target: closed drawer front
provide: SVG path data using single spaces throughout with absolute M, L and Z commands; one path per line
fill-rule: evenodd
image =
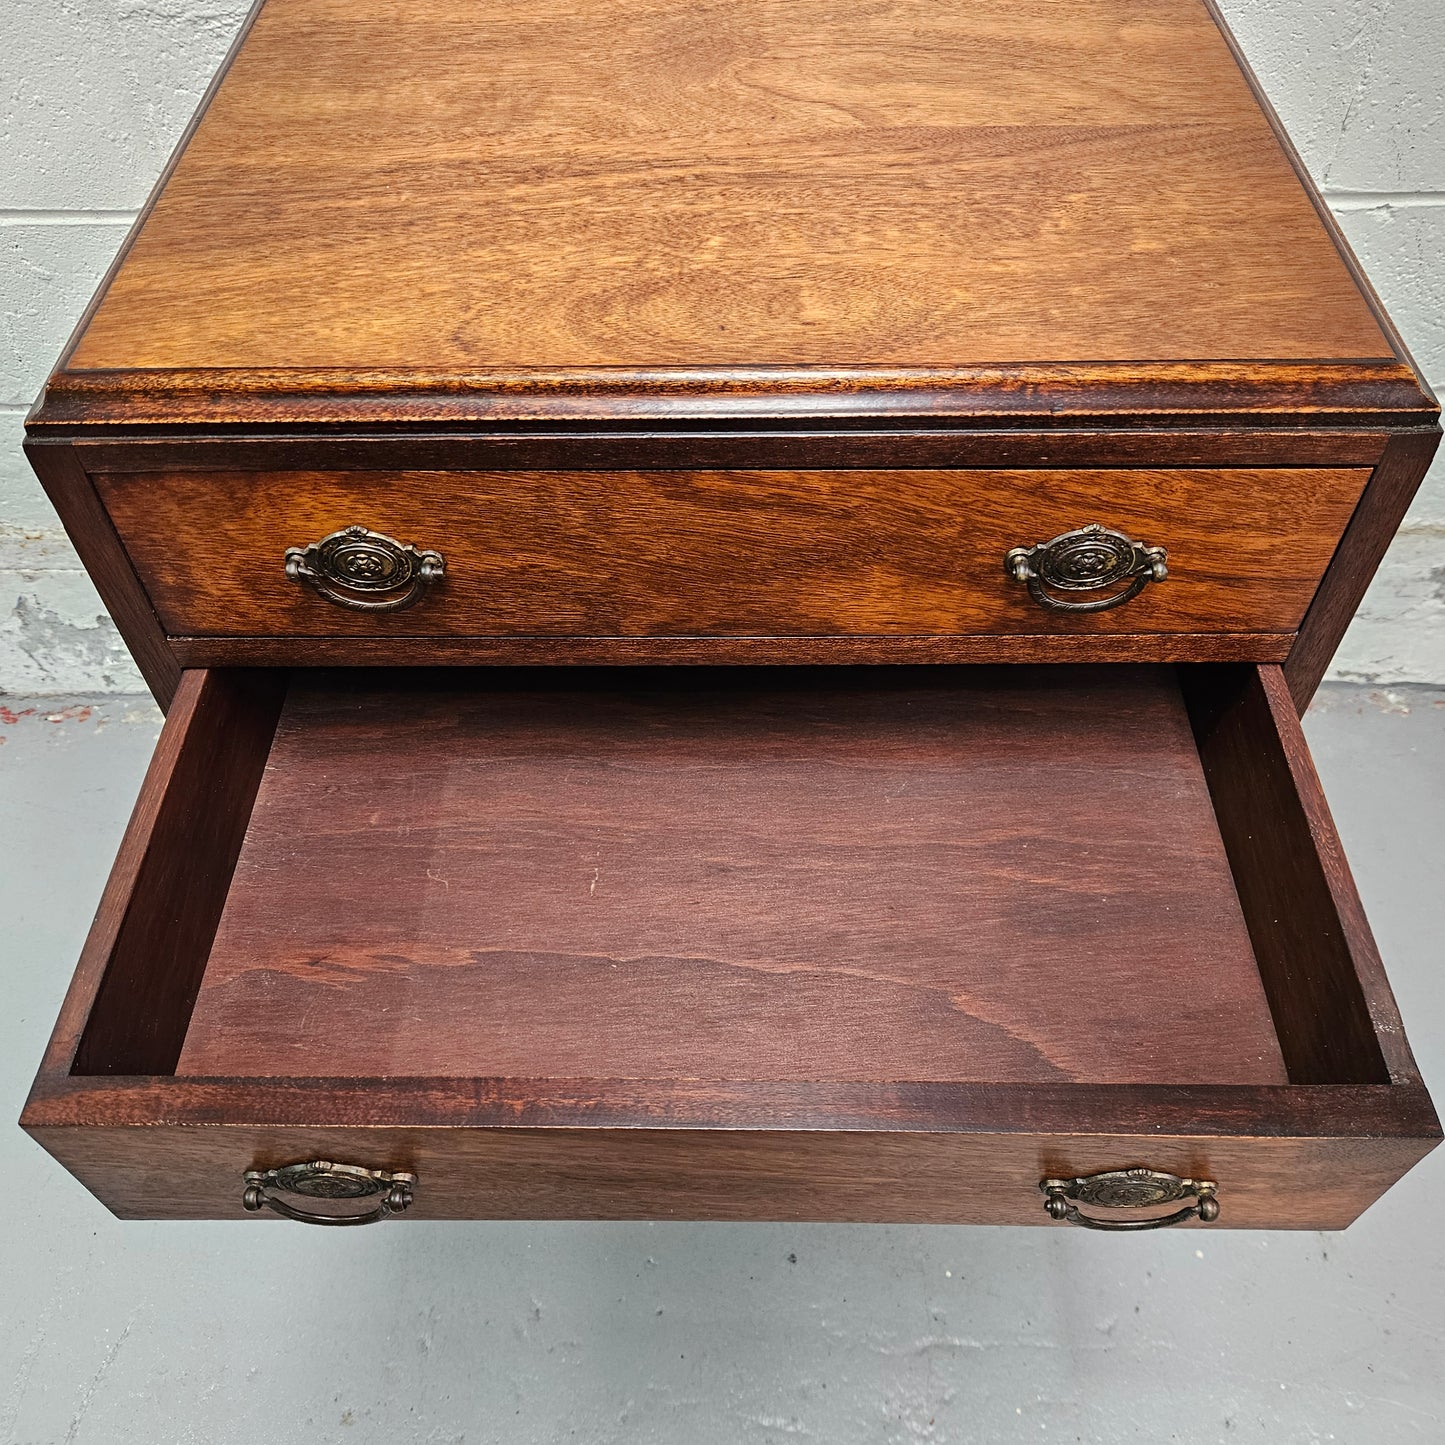
M 1189 1227 L 1342 1227 L 1436 1143 L 1438 1133 L 1277 669 L 1228 667 L 645 671 L 187 672 L 23 1120 L 34 1136 L 120 1215 L 147 1217 L 343 1216 L 802 1219 L 1133 1225 L 1177 1217 Z
M 1366 468 L 1033 471 L 931 470 L 755 472 L 283 472 L 107 473 L 96 484 L 168 634 L 183 637 L 750 637 L 1221 633 L 1288 634 L 1298 625 L 1369 475 Z M 1124 605 L 1086 613 L 1055 610 L 1005 571 L 1007 555 L 1094 523 L 1167 553 L 1167 580 L 1147 583 Z M 441 556 L 445 575 L 403 611 L 349 611 L 285 572 L 284 556 L 352 525 Z M 1097 602 L 1119 589 L 1070 594 L 1073 601 Z

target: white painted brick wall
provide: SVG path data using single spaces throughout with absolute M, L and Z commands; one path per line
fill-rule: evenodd
M 0 385 L 0 692 L 60 693 L 141 689 L 143 684 L 19 450 L 23 415 L 133 220 L 249 7 L 249 0 L 0 0 Z
M 0 359 L 0 692 L 67 692 L 137 688 L 141 683 L 18 450 L 21 419 L 248 9 L 248 0 L 0 0 Z M 1223 0 L 1225 10 L 1267 90 L 1409 344 L 1437 390 L 1445 388 L 1445 29 L 1435 0 Z M 1335 661 L 1334 675 L 1377 682 L 1445 681 L 1445 462 L 1438 462 Z

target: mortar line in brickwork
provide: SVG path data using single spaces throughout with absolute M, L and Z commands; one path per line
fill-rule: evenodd
M 78 225 L 128 226 L 134 222 L 138 211 L 4 208 L 0 210 L 0 226 L 47 225 L 59 226 Z
M 1372 209 L 1386 207 L 1434 207 L 1445 206 L 1445 191 L 1433 190 L 1378 192 L 1325 188 L 1322 193 L 1332 209 L 1343 210 Z

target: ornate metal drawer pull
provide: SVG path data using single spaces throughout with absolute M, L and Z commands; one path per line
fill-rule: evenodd
M 1150 581 L 1162 582 L 1168 577 L 1167 552 L 1163 547 L 1149 546 L 1097 524 L 1092 524 L 1030 547 L 1015 547 L 1008 552 L 1003 563 L 1007 577 L 1026 585 L 1033 600 L 1046 609 L 1069 612 L 1096 612 L 1119 606 L 1136 597 Z M 1101 593 L 1108 594 L 1081 599 L 1072 594 Z
M 328 1226 L 349 1226 L 375 1223 L 411 1207 L 418 1176 L 405 1172 L 388 1172 L 323 1161 L 309 1161 L 266 1170 L 248 1170 L 244 1176 L 243 1206 L 249 1213 L 268 1208 L 283 1217 L 305 1223 Z M 366 1199 L 381 1195 L 380 1201 L 359 1213 L 334 1215 L 310 1211 L 278 1197 L 272 1190 L 318 1199 Z
M 368 612 L 400 611 L 416 604 L 431 585 L 443 579 L 446 564 L 440 552 L 419 549 L 363 527 L 351 525 L 303 548 L 288 548 L 284 559 L 287 578 L 311 586 L 325 599 L 346 609 Z
M 1093 1229 L 1111 1231 L 1139 1231 L 1169 1227 L 1196 1217 L 1203 1223 L 1213 1223 L 1220 1215 L 1215 1182 L 1191 1179 L 1137 1167 L 1072 1178 L 1047 1178 L 1039 1186 L 1046 1196 L 1045 1208 L 1050 1218 Z M 1109 1209 L 1139 1208 L 1170 1203 L 1192 1197 L 1195 1202 L 1163 1217 L 1117 1220 L 1086 1213 L 1078 1206 Z

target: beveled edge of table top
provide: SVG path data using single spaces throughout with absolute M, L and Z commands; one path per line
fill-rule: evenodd
M 281 370 L 56 371 L 26 423 L 32 436 L 74 435 L 116 430 L 430 429 L 607 426 L 631 429 L 746 426 L 788 431 L 819 423 L 907 430 L 1066 426 L 1119 427 L 1216 424 L 1279 427 L 1330 425 L 1418 426 L 1438 416 L 1439 404 L 1410 364 L 1393 357 L 1311 361 L 1115 362 L 912 368 L 733 367 L 719 368 L 517 370 L 453 375 L 419 371 Z

